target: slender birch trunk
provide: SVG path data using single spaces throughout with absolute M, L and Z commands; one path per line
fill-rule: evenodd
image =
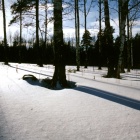
M 121 35 L 120 30 L 121 32 L 121 12 L 122 0 L 118 0 L 118 10 L 119 24 L 119 35 Z M 124 73 L 125 72 L 124 67 L 124 56 L 122 59 L 121 72 Z M 120 37 L 121 39 L 121 36 Z
M 131 55 L 131 69 L 133 69 L 133 50 L 132 37 L 132 23 L 130 26 L 130 43 Z
M 127 14 L 127 72 L 130 72 L 130 32 L 129 19 L 129 11 Z M 128 12 L 128 8 L 127 6 L 127 10 Z
M 86 6 L 87 0 L 84 0 L 84 18 L 85 28 L 85 32 L 86 34 L 87 26 L 87 19 Z M 87 68 L 87 60 L 88 62 L 87 58 L 87 54 L 88 46 L 86 44 L 85 48 L 86 46 L 85 51 L 85 68 Z
M 76 45 L 76 56 L 77 70 L 78 72 L 80 69 L 80 60 L 79 47 L 79 40 L 80 38 L 79 27 L 80 29 L 79 24 L 80 24 L 79 21 L 79 0 L 75 0 L 75 31 Z
M 98 59 L 99 62 L 98 69 L 101 70 L 101 0 L 97 1 L 99 2 L 99 61 Z
M 125 26 L 127 15 L 127 9 L 129 0 L 123 0 L 122 2 L 121 11 L 121 15 L 120 30 L 120 35 L 121 39 L 120 52 L 118 62 L 117 72 L 116 77 L 119 78 L 120 78 L 121 69 L 123 61 L 123 54 L 125 39 Z

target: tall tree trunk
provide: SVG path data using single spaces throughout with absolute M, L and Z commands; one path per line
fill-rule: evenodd
M 4 0 L 2 0 L 2 4 L 3 16 L 3 21 L 4 35 L 4 43 L 5 57 L 5 65 L 8 65 L 8 50 L 7 41 L 6 28 L 6 20 L 5 9 L 5 5 Z
M 39 45 L 39 0 L 36 0 L 36 42 L 37 56 L 37 63 L 41 68 L 43 66 L 42 62 L 42 58 L 41 49 Z
M 49 0 L 46 0 L 45 3 L 45 45 L 47 48 L 47 23 L 48 25 L 47 20 L 47 15 L 48 17 L 47 8 L 47 1 Z
M 87 0 L 84 0 L 84 18 L 85 28 L 85 32 L 86 34 L 87 26 L 87 17 L 86 6 Z M 85 48 L 86 46 L 85 51 L 85 68 L 87 68 L 87 60 L 88 62 L 87 57 L 87 52 L 88 46 L 86 44 Z
M 80 35 L 79 30 L 79 0 L 75 0 L 75 31 L 76 45 L 76 56 L 77 70 L 78 72 L 80 69 L 80 57 L 79 54 L 80 56 L 79 51 L 79 41 L 80 37 L 79 33 Z
M 119 78 L 120 78 L 120 74 L 123 61 L 123 54 L 125 39 L 125 26 L 127 14 L 127 9 L 129 0 L 124 0 L 122 1 L 121 12 L 121 20 L 120 24 L 121 22 L 120 31 L 121 43 L 120 48 L 120 52 L 118 62 L 117 72 L 116 75 L 117 73 L 116 77 Z
M 98 69 L 101 70 L 101 0 L 99 0 L 99 61 L 98 59 L 99 62 Z
M 78 38 L 77 43 L 77 53 L 76 51 L 77 55 L 77 71 L 81 70 L 80 69 L 80 45 L 79 47 L 80 39 L 80 25 L 79 12 L 79 0 L 77 0 L 77 32 L 78 36 L 77 40 Z
M 114 60 L 114 56 L 113 43 L 112 27 L 110 25 L 110 20 L 109 11 L 108 0 L 104 0 L 104 8 L 105 22 L 105 30 L 106 38 L 107 48 L 107 52 L 108 70 L 107 77 L 114 77 L 114 64 L 115 64 Z
M 131 50 L 130 53 L 131 51 L 131 69 L 133 69 L 133 50 L 132 37 L 132 23 L 130 26 L 130 44 L 131 48 L 130 46 Z
M 129 33 L 130 35 L 130 31 L 129 28 L 130 30 L 129 21 L 129 12 L 128 12 L 127 13 L 127 72 L 130 72 L 130 37 Z M 128 8 L 127 6 L 127 12 L 128 10 Z
M 118 13 L 119 25 L 119 35 L 122 35 L 120 34 L 121 28 L 120 30 L 121 24 L 121 4 L 122 6 L 121 1 L 123 0 L 118 0 Z M 121 38 L 121 37 L 120 36 L 120 38 Z
M 54 0 L 54 29 L 54 45 L 55 61 L 54 59 L 55 70 L 53 75 L 52 84 L 53 87 L 57 87 L 57 85 L 58 85 L 62 87 L 66 87 L 67 85 L 65 70 L 65 64 L 64 60 L 65 60 L 64 56 L 65 52 L 64 53 L 63 37 L 62 16 L 62 0 Z
M 118 10 L 119 24 L 119 35 L 121 35 L 121 32 L 120 34 L 121 30 L 121 12 L 122 0 L 118 0 Z M 122 59 L 121 71 L 122 73 L 126 72 L 124 70 L 124 55 Z M 121 36 L 120 37 L 121 39 Z
M 21 63 L 21 54 L 22 40 L 22 5 L 19 7 L 21 7 L 20 16 L 20 40 L 19 53 L 19 63 Z M 21 0 L 20 4 L 22 4 L 22 0 Z

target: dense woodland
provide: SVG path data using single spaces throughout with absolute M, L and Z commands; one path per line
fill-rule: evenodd
M 25 63 L 35 63 L 40 66 L 43 66 L 43 64 L 53 64 L 55 67 L 54 75 L 52 81 L 52 86 L 55 86 L 58 80 L 62 86 L 66 86 L 67 84 L 65 73 L 65 65 L 77 65 L 77 71 L 79 71 L 82 64 L 86 69 L 88 65 L 89 66 L 98 66 L 100 70 L 103 67 L 108 67 L 108 72 L 106 77 L 111 77 L 120 78 L 120 73 L 125 72 L 124 69 L 125 67 L 129 73 L 132 68 L 140 68 L 140 45 L 140 35 L 138 32 L 133 38 L 132 34 L 135 21 L 138 21 L 140 17 L 140 0 L 114 0 L 118 6 L 117 8 L 111 7 L 112 0 L 74 0 L 76 1 L 70 0 L 30 0 L 18 0 L 11 4 L 11 13 L 13 17 L 9 24 L 11 26 L 12 24 L 19 23 L 20 30 L 18 35 L 14 36 L 10 45 L 7 40 L 5 6 L 5 0 L 2 0 L 1 7 L 3 14 L 4 40 L 0 42 L 0 61 L 4 61 L 6 65 L 10 62 Z M 89 11 L 96 7 L 98 9 L 99 15 L 98 22 L 99 20 L 98 33 L 96 39 L 92 36 L 87 27 L 87 18 Z M 63 22 L 65 15 L 70 15 L 74 13 L 75 31 L 75 38 L 66 39 L 63 34 Z M 118 14 L 119 26 L 119 36 L 115 38 L 113 37 L 114 29 L 110 24 L 110 10 L 112 9 Z M 27 26 L 34 26 L 36 30 L 35 31 L 35 39 L 26 40 L 22 35 L 22 29 Z M 41 30 L 40 25 L 41 21 L 39 11 L 41 6 L 44 6 L 45 16 L 44 21 L 45 29 Z M 81 29 L 80 20 L 81 20 L 79 14 L 82 11 L 84 15 L 84 33 L 81 39 L 80 37 L 80 27 Z M 54 26 L 53 31 L 53 36 L 50 38 L 46 38 L 48 37 L 47 26 L 48 22 L 52 22 Z M 50 13 L 48 6 L 53 6 L 53 10 Z M 104 22 L 105 28 L 102 27 L 102 22 Z M 30 22 L 26 23 L 27 17 Z
M 26 45 L 22 46 L 21 51 L 21 62 L 24 63 L 36 63 L 36 49 L 34 45 L 35 45 L 34 43 L 33 47 L 27 48 Z M 53 44 L 47 44 L 47 47 L 42 43 L 40 46 L 42 60 L 43 62 L 43 64 L 53 64 L 54 62 L 54 55 Z M 140 69 L 140 54 L 139 56 L 140 50 L 140 34 L 136 34 L 136 36 L 132 39 L 133 51 L 133 66 L 134 70 L 135 68 Z M 76 48 L 69 42 L 65 42 L 64 47 L 65 45 L 65 56 L 66 54 L 65 60 L 65 64 L 68 65 L 76 65 Z M 98 41 L 98 39 L 93 46 L 92 44 L 88 49 L 88 66 L 98 66 L 99 49 Z M 15 44 L 12 45 L 14 46 L 10 46 L 8 52 L 9 63 L 10 62 L 14 62 L 19 63 L 19 51 L 20 47 Z M 104 42 L 104 44 L 102 47 L 102 51 L 101 66 L 107 66 L 106 46 Z M 120 37 L 116 38 L 114 44 L 114 48 L 116 53 L 115 57 L 116 61 L 117 61 L 119 53 L 119 48 L 120 42 L 119 38 Z M 84 66 L 85 61 L 85 50 L 84 52 L 82 45 L 80 48 L 80 62 L 81 66 Z M 4 62 L 5 59 L 4 54 L 4 46 L 1 41 L 0 46 L 0 61 L 3 62 Z M 127 42 L 125 42 L 124 55 L 124 63 L 126 69 L 127 67 Z

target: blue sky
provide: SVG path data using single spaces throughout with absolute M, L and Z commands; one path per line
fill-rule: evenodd
M 91 34 L 91 36 L 96 36 L 98 32 L 99 25 L 98 18 L 98 6 L 97 2 L 95 3 L 93 9 L 92 7 L 87 17 L 87 27 Z M 64 17 L 62 18 L 64 19 L 63 23 L 63 27 L 64 37 L 67 38 L 74 38 L 75 34 L 75 31 L 74 26 L 75 28 L 74 22 L 74 14 L 72 11 L 71 14 Z M 15 24 L 9 27 L 8 26 L 9 22 L 12 17 L 10 13 L 10 6 L 13 2 L 15 0 L 5 0 L 6 13 L 7 25 L 7 39 L 8 39 L 10 34 L 14 35 L 15 33 L 19 31 L 19 24 Z M 110 8 L 110 20 L 111 24 L 115 30 L 114 36 L 115 38 L 118 34 L 118 17 L 114 10 L 111 10 Z M 35 30 L 35 28 L 33 27 L 23 28 L 23 37 L 25 37 L 25 39 L 32 37 Z M 80 24 L 81 24 L 80 28 L 80 32 L 81 38 L 84 32 L 84 26 L 83 28 L 84 22 L 84 16 L 82 12 L 80 12 Z M 134 35 L 139 32 L 140 34 L 140 19 L 136 21 L 136 24 L 133 28 L 133 35 Z M 0 19 L 1 23 L 0 28 L 0 40 L 2 39 L 3 35 L 3 22 L 2 11 L 0 11 Z M 53 33 L 53 23 L 49 23 L 51 24 L 48 24 L 48 29 L 50 37 Z M 111 3 L 110 7 L 113 8 L 117 8 L 117 4 L 115 3 Z M 40 9 L 40 14 L 44 14 L 44 9 L 42 9 L 41 11 Z M 91 0 L 87 0 L 88 4 L 87 5 L 87 9 L 88 9 L 90 1 Z M 43 26 L 44 22 L 40 23 L 40 27 L 44 27 Z M 102 28 L 104 28 L 104 22 L 102 22 Z M 69 20 L 66 18 L 72 18 L 73 20 Z M 50 11 L 53 9 L 51 6 Z M 68 5 L 64 5 L 65 8 Z M 83 9 L 82 7 L 79 8 Z M 103 13 L 102 14 L 103 16 Z

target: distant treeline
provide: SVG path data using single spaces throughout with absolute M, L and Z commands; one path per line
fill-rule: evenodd
M 21 59 L 21 63 L 36 63 L 37 61 L 37 54 L 42 60 L 43 64 L 53 64 L 54 62 L 54 54 L 53 45 L 48 43 L 47 45 L 44 45 L 43 42 L 41 46 L 40 44 L 40 50 L 36 49 L 35 45 L 34 43 L 33 47 L 26 48 L 26 46 L 22 46 L 22 47 L 15 45 L 8 47 L 8 58 L 9 62 L 14 62 L 18 63 L 19 61 L 19 54 L 20 52 Z M 132 50 L 132 54 L 133 60 L 132 58 L 133 64 L 133 68 L 140 68 L 140 34 L 136 34 L 136 35 L 132 40 L 132 46 L 133 46 Z M 72 43 L 68 42 L 65 42 L 64 45 L 65 50 L 63 50 L 65 55 L 65 60 L 64 60 L 66 65 L 76 65 L 76 49 L 74 46 L 70 45 Z M 98 66 L 99 49 L 99 45 L 98 38 L 94 45 L 89 46 L 87 53 L 88 59 L 88 65 L 91 66 Z M 101 61 L 101 65 L 103 66 L 107 66 L 107 45 L 105 42 L 104 38 L 102 38 Z M 116 63 L 115 61 L 116 65 L 117 63 L 119 52 L 120 39 L 121 38 L 117 37 L 114 42 L 114 54 L 116 59 Z M 80 50 L 80 65 L 84 65 L 85 63 L 85 52 L 83 47 L 81 45 Z M 2 41 L 0 44 L 0 61 L 3 62 L 4 62 L 5 56 L 4 47 Z M 125 43 L 125 46 L 123 55 L 124 60 L 123 61 L 125 67 L 127 67 L 127 43 Z

